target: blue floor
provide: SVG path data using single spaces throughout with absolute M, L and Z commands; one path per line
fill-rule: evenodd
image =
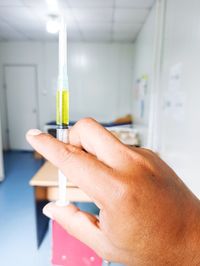
M 33 154 L 28 152 L 21 152 L 13 151 L 4 153 L 5 179 L 2 183 L 0 181 L 0 265 L 5 266 L 50 266 L 50 254 L 51 244 L 50 233 L 47 234 L 39 250 L 37 249 L 35 215 L 33 189 L 28 185 L 29 181 L 36 171 L 40 168 L 42 161 L 34 159 Z M 112 266 L 116 266 L 119 264 L 112 264 Z
M 6 152 L 4 158 L 5 172 L 6 176 L 5 181 L 0 184 L 0 265 L 5 266 L 11 266 L 15 265 L 24 266 L 50 266 L 50 241 L 48 233 L 39 251 L 37 250 L 36 241 L 36 231 L 34 201 L 33 189 L 28 185 L 29 181 L 34 174 L 41 166 L 41 161 L 35 160 L 32 153 L 22 152 Z

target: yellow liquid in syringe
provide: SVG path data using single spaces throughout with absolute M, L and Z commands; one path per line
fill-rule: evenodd
M 57 91 L 56 100 L 56 124 L 59 125 L 64 126 L 68 126 L 69 124 L 69 91 L 67 90 L 59 90 Z

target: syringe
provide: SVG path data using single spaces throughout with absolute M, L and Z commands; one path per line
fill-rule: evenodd
M 58 86 L 56 98 L 56 113 L 57 135 L 57 139 L 65 143 L 68 143 L 68 137 L 69 115 L 69 89 L 68 85 L 67 64 L 67 27 L 64 16 L 62 16 L 61 19 L 59 34 L 59 65 Z M 67 179 L 59 169 L 58 176 L 58 188 L 59 193 L 57 202 L 57 205 L 61 206 L 65 206 L 69 203 L 66 199 L 66 193 Z M 110 265 L 110 262 L 104 260 L 105 265 Z
M 68 137 L 69 115 L 69 91 L 68 86 L 67 63 L 67 29 L 66 22 L 64 16 L 62 16 L 61 19 L 60 23 L 59 38 L 59 65 L 58 86 L 56 98 L 56 114 L 57 134 L 57 138 L 61 141 L 65 143 L 69 142 L 68 141 Z M 60 206 L 66 206 L 68 202 L 66 200 L 66 191 L 67 179 L 59 169 L 58 176 L 58 182 L 59 192 L 57 204 Z

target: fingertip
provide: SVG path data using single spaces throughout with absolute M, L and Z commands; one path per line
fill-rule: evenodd
M 79 210 L 76 206 L 72 205 L 72 204 L 64 206 L 60 206 L 57 204 L 53 202 L 51 202 L 44 206 L 43 210 L 43 214 L 45 215 L 51 219 L 59 219 L 60 217 L 67 216 L 71 215 Z
M 42 211 L 44 215 L 53 220 L 53 214 L 55 206 L 53 205 L 56 205 L 52 202 L 51 202 L 46 205 L 44 207 Z
M 42 131 L 38 129 L 30 129 L 26 134 L 26 139 L 29 139 L 29 137 L 36 136 L 42 134 Z

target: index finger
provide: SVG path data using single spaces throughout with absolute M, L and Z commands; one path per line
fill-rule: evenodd
M 61 170 L 68 179 L 80 188 L 91 197 L 99 207 L 105 205 L 107 201 L 107 195 L 112 198 L 111 191 L 115 191 L 114 186 L 115 180 L 112 169 L 108 167 L 104 164 L 96 159 L 93 155 L 89 154 L 78 148 L 69 144 L 67 145 L 59 141 L 48 134 L 40 133 L 36 135 L 33 133 L 36 131 L 29 131 L 26 136 L 28 141 L 34 148 L 36 150 Z

